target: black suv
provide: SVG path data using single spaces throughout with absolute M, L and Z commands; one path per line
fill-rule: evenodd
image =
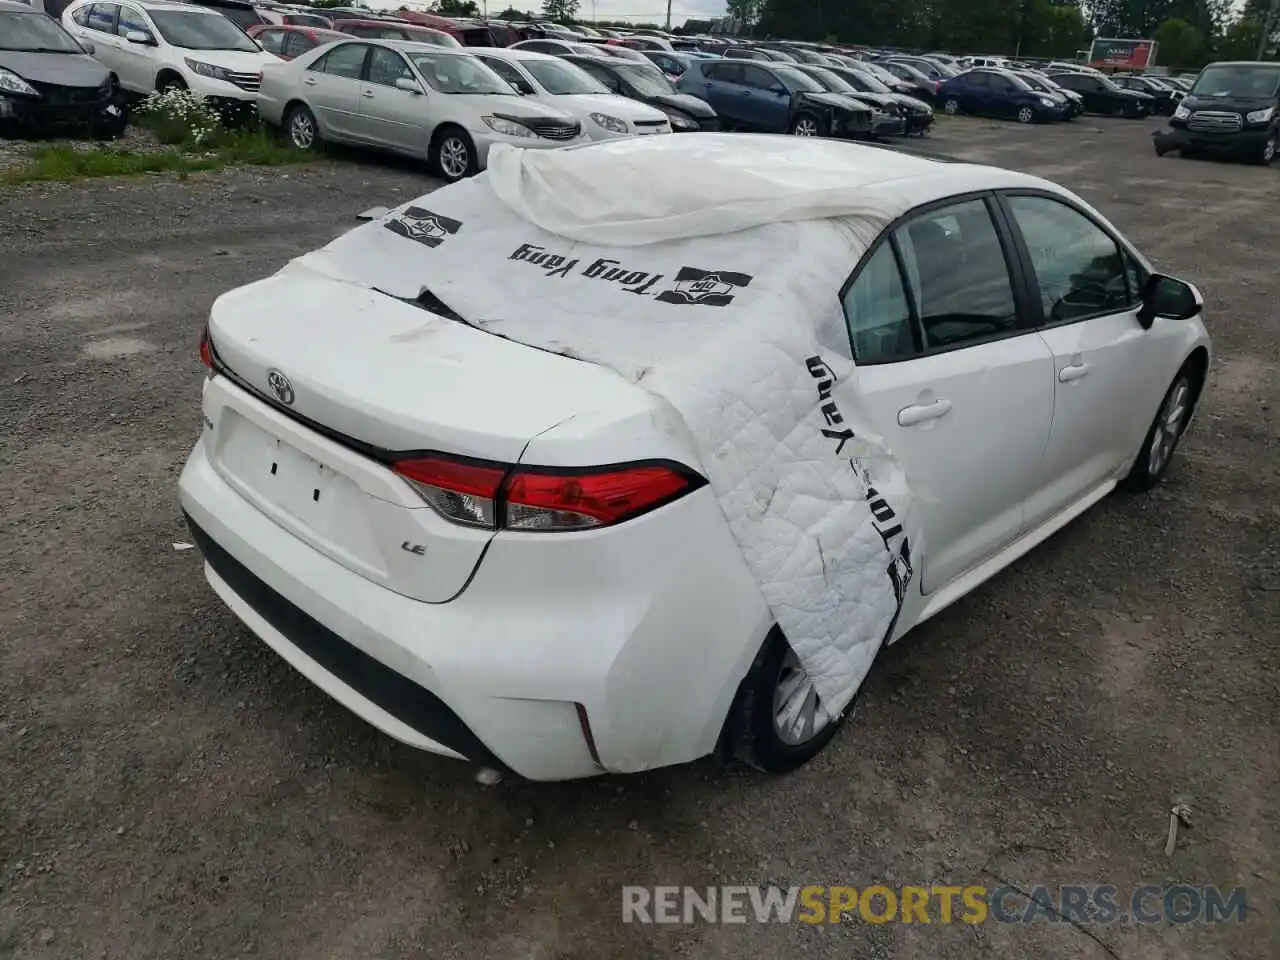
M 1079 72 L 1053 72 L 1048 74 L 1049 79 L 1064 89 L 1079 94 L 1086 112 L 1122 116 L 1132 119 L 1141 119 L 1155 112 L 1156 100 L 1148 93 L 1122 88 L 1107 77 Z
M 1169 129 L 1152 134 L 1157 155 L 1179 150 L 1184 157 L 1208 154 L 1235 156 L 1265 165 L 1274 160 L 1280 135 L 1280 62 L 1233 61 L 1212 63 L 1203 69 L 1190 91 L 1179 104 L 1169 122 Z

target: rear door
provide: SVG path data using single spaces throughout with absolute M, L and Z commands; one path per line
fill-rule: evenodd
M 1002 199 L 1026 261 L 1035 299 L 1032 306 L 1041 336 L 1053 354 L 1055 373 L 1053 427 L 1034 493 L 1028 503 L 1028 525 L 1041 523 L 1114 479 L 1137 450 L 1167 384 L 1173 353 L 1162 348 L 1160 329 L 1145 330 L 1137 319 L 1143 275 L 1135 259 L 1103 226 L 1062 197 L 1030 192 L 1009 192 Z
M 933 594 L 1017 538 L 1025 526 L 1025 501 L 1033 491 L 1048 440 L 1053 406 L 1053 355 L 1042 338 L 1027 323 L 1022 285 L 1014 282 L 1010 265 L 1018 262 L 996 228 L 994 197 L 977 196 L 924 207 L 865 256 L 842 296 L 856 365 L 859 399 L 905 472 L 921 507 L 924 530 L 922 591 Z
M 317 59 L 304 71 L 302 83 L 307 98 L 328 135 L 363 142 L 359 129 L 361 90 L 364 61 L 371 46 L 363 43 L 342 43 Z
M 702 90 L 690 89 L 685 91 L 706 99 L 720 117 L 736 124 L 743 123 L 747 112 L 744 99 L 746 90 L 742 80 L 743 62 L 727 62 L 702 64 L 701 71 L 707 82 Z
M 124 41 L 116 35 L 116 31 L 119 9 L 119 5 L 115 3 L 95 3 L 84 13 L 84 28 L 80 35 L 91 42 L 95 48 L 95 58 L 124 81 L 127 71 L 127 64 L 122 54 L 121 47 Z M 126 83 L 126 89 L 131 89 L 135 92 L 149 92 L 154 89 L 154 83 L 145 86 L 129 87 Z
M 116 25 L 116 42 L 113 48 L 113 56 L 118 59 L 119 66 L 115 71 L 123 88 L 131 90 L 149 90 L 154 87 L 156 68 L 154 57 L 155 47 L 131 42 L 125 39 L 130 32 L 142 33 L 153 38 L 157 35 L 154 27 L 139 8 L 127 3 L 120 5 Z
M 989 112 L 990 108 L 989 100 L 991 95 L 990 86 L 990 74 L 983 71 L 974 71 L 963 78 L 964 82 L 960 87 L 958 97 L 964 110 L 977 114 L 985 114 Z
M 792 97 L 780 80 L 763 65 L 747 62 L 742 65 L 742 92 L 738 97 L 745 106 L 746 120 L 752 127 L 767 132 L 787 132 Z

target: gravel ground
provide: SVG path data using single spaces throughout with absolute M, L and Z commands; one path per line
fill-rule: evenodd
M 239 626 L 205 586 L 196 554 L 171 548 L 185 537 L 173 489 L 184 455 L 199 432 L 197 334 L 212 298 L 353 226 L 355 212 L 415 195 L 430 183 L 407 168 L 369 164 L 23 188 L 0 197 L 0 545 L 0 957 L 362 958 L 367 957 L 617 958 L 784 956 L 883 958 L 1273 958 L 1279 955 L 1280 666 L 1277 283 L 1280 171 L 1153 157 L 1146 124 L 1104 121 L 1031 129 L 961 119 L 946 122 L 934 145 L 950 154 L 1024 169 L 1062 181 L 1102 208 L 1165 268 L 1203 286 L 1218 354 L 1208 394 L 1166 485 L 1143 498 L 1112 498 L 886 655 L 871 676 L 864 707 L 814 764 L 777 780 L 707 762 L 642 776 L 557 785 L 474 785 L 468 768 L 395 745 L 329 701 Z M 1246 924 L 1076 927 L 1065 925 L 623 926 L 620 884 L 1001 883 L 1021 885 L 1183 883 L 1247 886 L 1251 910 Z M 1171 860 L 1161 853 L 1172 800 L 1185 798 L 1195 813 Z

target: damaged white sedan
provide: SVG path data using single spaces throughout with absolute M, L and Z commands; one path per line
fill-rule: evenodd
M 321 688 L 387 734 L 415 747 L 543 781 L 642 770 L 724 751 L 776 773 L 814 757 L 846 716 L 878 650 L 952 603 L 1121 485 L 1142 490 L 1161 480 L 1202 392 L 1211 359 L 1198 291 L 1158 272 L 1099 212 L 1065 189 L 1028 175 L 819 140 L 694 134 L 620 141 L 547 153 L 494 146 L 487 174 L 419 198 L 215 302 L 202 343 L 204 428 L 180 479 L 181 500 L 214 590 L 257 635 Z

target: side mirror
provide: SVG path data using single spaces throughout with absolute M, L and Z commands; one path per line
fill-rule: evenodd
M 1203 309 L 1203 299 L 1198 289 L 1189 283 L 1162 274 L 1151 274 L 1143 290 L 1142 303 L 1136 316 L 1145 329 L 1149 329 L 1156 319 L 1187 320 L 1199 315 Z
M 126 41 L 130 43 L 142 45 L 155 45 L 154 38 L 149 34 L 142 31 L 133 30 L 127 32 L 125 36 Z
M 770 88 L 772 93 L 780 95 L 789 95 L 789 92 L 786 87 L 780 84 L 776 84 Z
M 77 42 L 85 54 L 92 56 L 95 54 L 96 50 L 95 46 L 90 42 L 86 40 L 81 40 Z
M 421 85 L 414 79 L 400 77 L 395 80 L 395 88 L 408 92 L 421 95 L 423 93 Z
M 520 95 L 525 96 L 533 96 L 536 92 L 532 86 L 528 82 L 521 80 L 514 84 L 515 88 Z

